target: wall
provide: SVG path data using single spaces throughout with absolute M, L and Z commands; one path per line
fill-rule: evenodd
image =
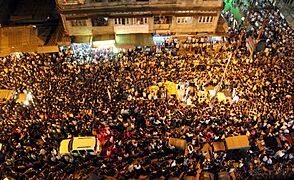
M 0 46 L 0 54 L 6 53 L 17 52 L 33 52 L 37 51 L 38 46 L 40 46 L 44 44 L 42 40 L 37 37 L 37 30 L 35 27 L 31 26 L 22 26 L 20 27 L 10 27 L 0 28 Z

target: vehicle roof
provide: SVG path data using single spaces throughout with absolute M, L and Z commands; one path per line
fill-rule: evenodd
M 96 141 L 96 137 L 94 136 L 87 136 L 83 137 L 74 137 L 73 140 L 72 150 L 89 149 L 93 149 L 95 147 Z

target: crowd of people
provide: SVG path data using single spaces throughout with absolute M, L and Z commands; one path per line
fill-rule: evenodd
M 293 177 L 293 74 L 293 32 L 276 7 L 270 5 L 268 1 L 264 0 L 260 5 L 272 8 L 255 8 L 251 14 L 249 25 L 253 28 L 245 29 L 245 35 L 240 38 L 243 28 L 231 29 L 226 42 L 219 48 L 194 42 L 191 46 L 192 54 L 180 55 L 147 53 L 142 50 L 132 50 L 109 56 L 106 61 L 104 55 L 90 57 L 96 59 L 93 64 L 77 64 L 77 59 L 86 59 L 86 55 L 77 56 L 67 49 L 57 54 L 34 54 L 22 53 L 1 58 L 0 89 L 13 89 L 17 93 L 30 91 L 34 99 L 27 106 L 12 100 L 0 105 L 0 142 L 3 146 L 0 155 L 0 177 L 11 179 L 87 179 L 91 176 L 98 176 L 102 178 L 112 177 L 116 179 L 146 178 L 153 179 L 189 176 L 195 176 L 200 168 L 215 173 L 221 171 L 233 172 L 238 179 L 268 178 L 277 179 Z M 176 96 L 168 95 L 164 84 L 168 81 L 178 84 L 187 82 L 203 92 L 207 86 L 220 86 L 219 91 L 235 89 L 241 99 L 237 104 L 208 98 L 203 100 L 196 92 L 191 94 L 191 105 L 183 104 Z M 61 156 L 58 149 L 62 139 L 80 136 L 89 136 L 106 131 L 101 138 L 102 152 L 97 156 Z M 241 158 L 230 157 L 228 152 L 209 152 L 200 150 L 205 145 L 221 141 L 228 137 L 246 134 L 250 143 L 250 149 L 239 154 Z M 262 37 L 266 43 L 266 49 L 260 52 L 255 52 L 251 58 L 245 44 L 246 38 L 250 36 L 257 39 L 265 14 L 268 18 Z M 179 149 L 169 144 L 169 138 L 185 139 L 188 144 L 187 150 Z M 268 138 L 279 139 L 277 146 L 268 146 L 266 142 Z M 156 93 L 149 91 L 149 87 L 155 85 L 159 87 Z M 231 55 L 232 59 L 224 75 L 224 69 Z

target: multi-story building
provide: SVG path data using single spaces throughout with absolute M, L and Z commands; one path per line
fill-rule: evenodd
M 216 33 L 217 27 L 223 5 L 223 0 L 56 0 L 58 9 L 60 13 L 65 31 L 75 42 L 97 42 L 95 46 L 99 46 L 99 41 L 107 42 L 111 44 L 115 42 L 118 46 L 123 45 L 147 45 L 152 44 L 152 37 L 154 36 L 171 34 L 176 35 L 195 35 L 198 33 Z
M 294 28 L 294 0 L 274 0 L 274 2 L 281 11 L 283 15 L 291 27 Z

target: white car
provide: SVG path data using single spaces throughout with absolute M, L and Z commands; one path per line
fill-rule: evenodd
M 84 155 L 96 155 L 100 153 L 101 151 L 100 141 L 94 136 L 86 136 L 82 137 L 75 137 L 71 139 L 65 139 L 61 141 L 59 151 L 60 155 L 64 155 L 71 154 L 75 156 Z

